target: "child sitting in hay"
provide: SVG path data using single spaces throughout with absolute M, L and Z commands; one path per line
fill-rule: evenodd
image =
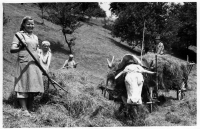
M 187 67 L 186 63 L 182 62 L 179 60 L 172 57 L 164 56 L 159 56 L 158 54 L 157 59 L 157 63 L 158 81 L 158 85 L 159 85 L 158 89 L 164 89 L 168 91 L 171 90 L 175 90 L 179 89 L 184 90 L 182 89 L 187 88 L 187 84 L 186 82 L 186 87 L 182 87 L 183 81 L 187 82 L 188 78 L 187 73 Z M 148 78 L 145 79 L 145 84 L 153 87 L 156 86 L 156 75 L 153 75 Z M 153 61 L 153 67 L 154 71 L 156 70 L 155 65 L 156 67 L 155 60 L 155 54 L 147 54 L 146 56 L 145 54 L 143 58 L 147 60 L 149 62 Z

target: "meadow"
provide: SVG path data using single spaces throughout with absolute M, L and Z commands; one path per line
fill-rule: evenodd
M 139 56 L 138 53 L 120 43 L 120 40 L 112 37 L 110 31 L 102 27 L 102 23 L 97 19 L 93 19 L 88 23 L 82 22 L 80 27 L 73 33 L 76 38 L 75 45 L 73 48 L 73 53 L 75 57 L 75 61 L 79 63 L 77 68 L 73 70 L 60 69 L 67 58 L 68 60 L 69 50 L 62 34 L 61 27 L 46 20 L 43 25 L 42 22 L 40 9 L 36 5 L 30 4 L 12 4 L 4 3 L 3 8 L 4 14 L 7 20 L 3 27 L 3 127 L 6 128 L 29 127 L 105 127 L 128 126 L 197 126 L 197 68 L 195 64 L 189 76 L 188 83 L 188 91 L 186 92 L 183 100 L 177 100 L 175 91 L 163 92 L 159 94 L 165 95 L 166 101 L 162 104 L 154 105 L 152 114 L 147 111 L 149 110 L 142 110 L 138 116 L 133 119 L 128 118 L 118 111 L 120 104 L 105 98 L 98 87 L 100 83 L 105 83 L 106 75 L 109 69 L 108 68 L 106 60 L 107 58 L 111 59 L 114 54 L 116 60 L 121 59 L 126 54 L 135 54 Z M 69 92 L 67 93 L 61 90 L 55 90 L 50 84 L 50 89 L 41 96 L 36 96 L 34 103 L 35 111 L 30 113 L 35 117 L 24 117 L 18 116 L 17 112 L 20 108 L 16 106 L 16 99 L 13 92 L 14 80 L 15 65 L 17 58 L 17 54 L 10 54 L 10 48 L 14 34 L 19 30 L 21 19 L 27 15 L 32 16 L 35 21 L 35 28 L 34 33 L 38 36 L 40 43 L 44 40 L 50 40 L 53 58 L 50 67 L 50 71 L 54 74 L 53 78 Z M 169 54 L 165 54 L 172 60 L 177 60 L 181 62 L 186 62 L 186 60 L 180 59 Z

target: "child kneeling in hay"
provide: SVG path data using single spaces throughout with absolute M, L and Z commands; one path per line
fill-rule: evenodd
M 74 57 L 71 53 L 69 56 L 69 59 L 65 61 L 65 62 L 62 68 L 68 68 L 66 69 L 71 68 L 76 68 L 78 63 L 75 62 L 73 58 Z

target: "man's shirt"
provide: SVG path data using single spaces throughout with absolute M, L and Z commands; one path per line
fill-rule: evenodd
M 160 42 L 157 46 L 157 53 L 159 54 L 163 54 L 164 52 L 164 46 L 162 42 Z

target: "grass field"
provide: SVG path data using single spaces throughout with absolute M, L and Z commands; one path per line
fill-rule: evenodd
M 152 114 L 145 110 L 146 111 L 141 111 L 141 114 L 133 120 L 128 119 L 118 112 L 119 104 L 104 98 L 101 92 L 98 88 L 98 85 L 104 81 L 108 70 L 106 58 L 110 58 L 114 55 L 117 59 L 121 59 L 124 54 L 137 54 L 129 48 L 121 44 L 118 39 L 112 37 L 109 31 L 101 27 L 100 22 L 96 23 L 94 18 L 91 23 L 82 23 L 82 26 L 75 31 L 74 36 L 76 37 L 75 46 L 73 50 L 76 62 L 79 62 L 77 69 L 73 70 L 60 70 L 65 60 L 68 59 L 69 51 L 61 31 L 61 27 L 45 20 L 45 24 L 41 26 L 42 19 L 39 17 L 41 13 L 37 6 L 30 4 L 3 4 L 3 11 L 8 19 L 7 23 L 3 26 L 3 127 L 7 128 L 28 127 L 105 127 L 128 126 L 193 126 L 197 125 L 197 68 L 195 64 L 190 74 L 188 82 L 189 89 L 185 95 L 184 100 L 176 101 L 176 94 L 173 90 L 167 93 L 160 93 L 165 95 L 166 99 L 165 103 L 161 105 L 155 105 Z M 13 35 L 18 31 L 21 20 L 26 15 L 32 16 L 35 20 L 35 30 L 34 32 L 38 37 L 40 41 L 47 40 L 51 42 L 51 47 L 53 56 L 50 68 L 51 72 L 55 74 L 55 80 L 61 84 L 69 93 L 67 94 L 60 90 L 59 93 L 52 88 L 46 93 L 45 93 L 42 99 L 38 96 L 35 100 L 35 112 L 32 113 L 34 117 L 28 118 L 22 117 L 17 115 L 18 108 L 14 105 L 16 99 L 11 96 L 13 92 L 15 64 L 18 55 L 9 53 Z M 170 55 L 165 55 L 174 60 L 185 61 Z

